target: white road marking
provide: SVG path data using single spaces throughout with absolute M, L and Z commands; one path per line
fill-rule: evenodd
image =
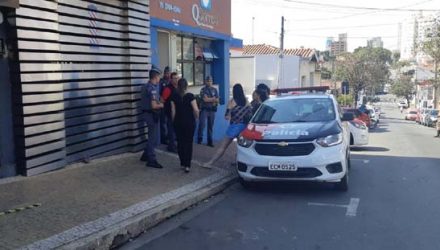
M 350 201 L 351 202 L 347 205 L 336 204 L 326 203 L 321 203 L 309 202 L 308 205 L 311 206 L 317 206 L 332 207 L 345 208 L 346 210 L 346 216 L 349 217 L 355 217 L 357 213 L 358 205 L 359 207 L 360 199 L 358 198 L 351 198 Z
M 335 207 L 346 208 L 349 206 L 345 205 L 334 204 L 326 203 L 315 203 L 309 202 L 308 205 L 311 206 L 320 206 Z
M 353 158 L 350 160 L 357 161 L 361 161 L 366 164 L 367 164 L 371 161 L 370 160 L 362 159 L 353 159 Z
M 355 217 L 357 213 L 358 205 L 359 207 L 360 199 L 358 198 L 351 198 L 350 202 L 347 208 L 346 216 L 353 217 Z

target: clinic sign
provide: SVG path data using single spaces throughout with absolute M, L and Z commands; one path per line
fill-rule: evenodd
M 193 19 L 197 25 L 203 27 L 211 29 L 214 29 L 219 23 L 219 17 L 211 14 L 212 2 L 211 0 L 201 0 L 201 6 L 197 5 L 198 4 L 193 4 L 192 9 L 192 15 Z
M 150 0 L 150 13 L 151 17 L 173 22 L 175 26 L 186 25 L 208 30 L 230 35 L 231 33 L 231 0 L 184 0 L 186 1 L 178 0 Z

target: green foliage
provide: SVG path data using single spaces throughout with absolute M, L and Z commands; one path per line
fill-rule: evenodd
M 414 93 L 415 91 L 415 86 L 413 82 L 411 81 L 410 77 L 402 76 L 401 78 L 395 81 L 391 87 L 391 93 L 392 93 L 398 97 L 402 97 L 408 100 L 409 100 Z
M 338 103 L 341 105 L 349 106 L 353 105 L 354 101 L 354 99 L 352 95 L 339 95 L 337 99 Z
M 382 89 L 384 84 L 389 81 L 390 74 L 389 67 L 393 63 L 392 52 L 383 48 L 377 48 L 361 47 L 356 49 L 353 53 L 346 53 L 339 56 L 336 62 L 335 79 L 341 81 L 346 80 L 350 83 L 350 88 L 353 92 L 354 96 L 358 96 L 358 93 L 362 90 L 366 90 L 367 93 L 375 95 L 374 94 Z

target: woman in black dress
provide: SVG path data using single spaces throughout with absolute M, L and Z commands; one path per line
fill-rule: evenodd
M 187 93 L 188 81 L 183 78 L 178 81 L 178 86 L 171 99 L 172 117 L 177 141 L 178 153 L 181 165 L 185 170 L 188 174 L 191 166 L 192 155 L 193 149 L 193 141 L 196 124 L 196 119 L 197 121 L 199 115 L 199 111 L 195 97 L 192 93 Z

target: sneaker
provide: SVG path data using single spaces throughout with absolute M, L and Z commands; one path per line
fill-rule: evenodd
M 201 166 L 201 167 L 209 169 L 212 169 L 213 168 L 211 164 L 212 163 L 207 162 L 205 164 L 204 162 Z
M 160 169 L 164 167 L 156 161 L 157 162 L 147 162 L 146 166 L 149 167 L 156 168 Z
M 214 144 L 211 142 L 207 144 L 207 146 L 212 147 L 214 147 Z
M 190 172 L 190 168 L 189 167 L 185 167 L 185 173 L 189 173 Z
M 202 144 L 202 140 L 200 138 L 197 142 L 197 144 Z

